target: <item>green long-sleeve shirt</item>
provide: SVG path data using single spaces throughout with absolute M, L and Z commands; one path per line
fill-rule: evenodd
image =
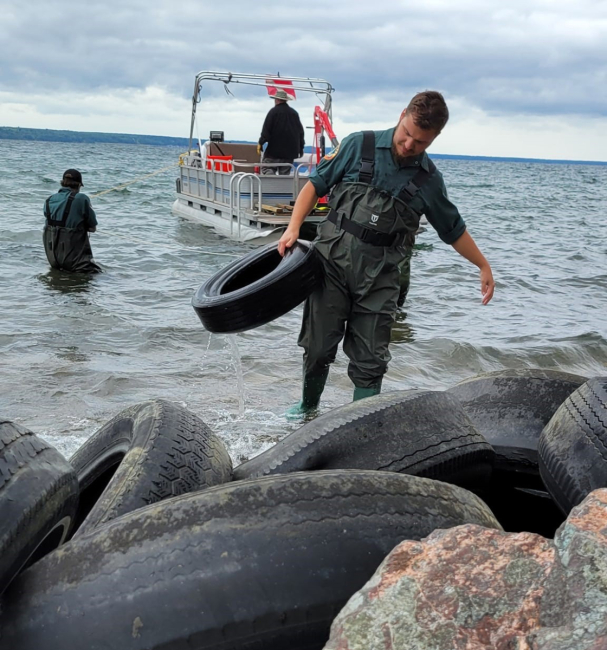
M 408 205 L 419 214 L 424 214 L 439 236 L 445 243 L 452 244 L 465 232 L 466 226 L 456 206 L 449 200 L 442 174 L 437 170 L 422 186 Z M 340 181 L 357 182 L 358 178 L 362 151 L 362 131 L 346 137 L 335 152 L 324 158 L 310 177 L 318 196 L 324 196 Z M 425 152 L 418 156 L 408 158 L 404 166 L 398 166 L 394 161 L 391 150 L 394 128 L 375 132 L 375 161 L 373 185 L 396 195 L 415 176 L 420 166 L 428 171 L 428 157 Z
M 91 205 L 89 197 L 85 194 L 78 192 L 74 198 L 68 218 L 65 227 L 68 228 L 90 230 L 97 226 L 97 222 L 96 215 Z M 72 189 L 62 187 L 58 192 L 50 197 L 49 203 L 49 207 L 52 219 L 57 220 L 61 220 L 66 205 Z

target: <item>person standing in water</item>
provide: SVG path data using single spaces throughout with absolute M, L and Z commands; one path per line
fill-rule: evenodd
M 288 410 L 287 417 L 298 417 L 314 411 L 317 407 L 340 342 L 349 359 L 348 374 L 354 385 L 353 401 L 378 394 L 391 357 L 389 347 L 395 314 L 408 286 L 408 274 L 404 273 L 421 214 L 425 215 L 442 240 L 479 269 L 482 303 L 487 304 L 493 296 L 495 285 L 490 265 L 476 245 L 455 205 L 449 200 L 443 178 L 427 155 L 426 150 L 442 132 L 449 115 L 443 96 L 438 91 L 426 91 L 416 94 L 401 114 L 396 127 L 387 130 L 358 132 L 346 137 L 338 148 L 322 160 L 297 198 L 289 225 L 277 245 L 281 255 L 298 240 L 301 225 L 320 197 L 331 193 L 328 218 L 319 225 L 314 245 L 324 268 L 324 284 L 310 295 L 305 304 L 301 331 L 298 343 L 304 350 L 303 388 L 301 401 Z
M 81 173 L 75 169 L 69 169 L 64 172 L 59 191 L 46 199 L 44 206 L 44 215 L 46 219 L 43 235 L 43 239 L 46 255 L 51 267 L 64 271 L 82 273 L 96 273 L 102 270 L 94 261 L 88 233 L 96 231 L 97 219 L 88 196 L 79 192 L 83 185 Z

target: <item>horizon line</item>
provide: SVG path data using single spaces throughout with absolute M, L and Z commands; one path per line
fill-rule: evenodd
M 492 162 L 523 162 L 554 164 L 576 164 L 606 166 L 607 161 L 572 159 L 559 159 L 511 156 L 428 153 L 429 156 L 439 159 L 478 160 Z M 66 129 L 54 129 L 27 127 L 0 126 L 0 139 L 28 141 L 37 141 L 31 138 L 22 139 L 18 138 L 6 138 L 2 136 L 2 131 L 21 131 L 56 133 L 65 133 L 98 136 L 113 136 L 133 138 L 148 138 L 154 140 L 164 140 L 181 141 L 189 144 L 190 138 L 181 136 L 167 136 L 95 131 L 77 131 Z M 176 142 L 153 145 L 153 143 L 123 142 L 106 141 L 107 144 L 137 144 L 151 146 L 178 146 Z M 227 142 L 254 143 L 253 141 L 239 140 L 225 140 Z M 304 148 L 311 150 L 311 145 Z M 66 140 L 49 140 L 59 142 Z

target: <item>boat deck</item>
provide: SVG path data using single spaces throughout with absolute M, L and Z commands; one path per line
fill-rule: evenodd
M 180 176 L 177 182 L 177 199 L 173 206 L 173 213 L 189 220 L 213 227 L 219 234 L 241 241 L 266 240 L 271 234 L 271 239 L 279 237 L 290 221 L 293 205 L 299 192 L 308 180 L 310 166 L 304 164 L 294 168 L 289 175 L 265 175 L 252 170 L 254 166 L 249 163 L 242 164 L 243 171 L 236 171 L 240 164 L 230 161 L 214 161 L 210 164 L 187 155 L 180 166 Z M 327 209 L 319 209 L 307 217 L 306 224 L 313 227 L 325 218 Z

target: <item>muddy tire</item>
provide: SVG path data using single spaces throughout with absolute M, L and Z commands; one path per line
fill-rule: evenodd
M 540 434 L 558 408 L 588 378 L 554 370 L 532 369 L 509 369 L 485 374 L 462 382 L 447 391 L 458 398 L 467 414 L 477 429 L 495 449 L 494 481 L 497 485 L 498 490 L 505 486 L 544 489 L 539 472 L 537 449 Z
M 75 517 L 78 501 L 78 483 L 74 470 L 59 452 L 30 431 L 9 421 L 0 421 L 0 594 L 4 591 L 13 578 L 26 566 L 33 563 L 58 546 L 65 540 Z
M 593 490 L 607 487 L 607 377 L 598 377 L 588 381 L 570 395 L 558 409 L 541 434 L 538 448 L 539 458 L 539 467 L 544 484 L 564 514 L 568 515 L 571 509 L 579 504 Z
M 187 648 L 191 650 L 320 650 L 328 639 L 330 623 L 351 595 L 361 588 L 396 544 L 405 539 L 419 540 L 436 529 L 471 523 L 499 529 L 499 525 L 481 500 L 463 489 L 435 481 L 388 472 L 336 471 L 292 474 L 238 482 L 179 497 L 133 512 L 65 545 L 64 552 L 51 554 L 19 577 L 8 592 L 0 628 L 0 647 L 24 650 L 162 650 Z
M 318 417 L 298 429 L 258 456 L 238 466 L 234 471 L 234 479 L 240 479 L 305 470 L 332 469 L 365 469 L 397 472 L 437 479 L 464 486 L 483 485 L 490 477 L 494 454 L 490 444 L 480 435 L 464 412 L 456 398 L 444 392 L 411 390 L 390 392 L 344 405 Z
M 279 255 L 276 242 L 257 249 L 230 264 L 206 281 L 197 291 L 192 301 L 192 305 L 203 325 L 209 332 L 230 333 L 245 331 L 267 323 L 287 313 L 304 301 L 322 281 L 322 268 L 314 248 L 309 242 L 298 240 L 283 258 Z
M 232 476 L 232 461 L 223 443 L 202 420 L 186 409 L 174 403 L 159 399 L 135 405 L 124 410 L 106 424 L 81 446 L 70 460 L 78 475 L 81 494 L 76 536 L 82 535 L 112 519 L 142 507 L 168 498 L 230 481 Z

